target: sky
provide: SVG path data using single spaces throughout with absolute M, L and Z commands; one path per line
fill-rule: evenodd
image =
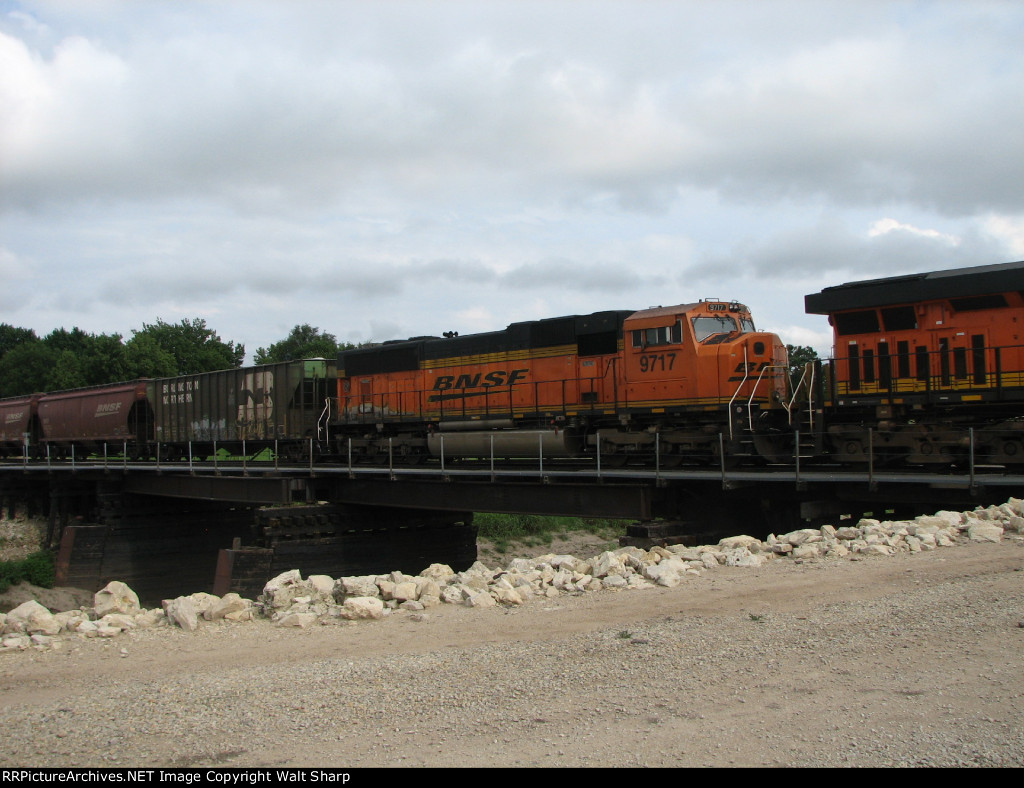
M 759 328 L 829 355 L 832 337 L 825 317 L 804 314 L 803 295 L 856 279 L 1024 260 L 1024 2 L 1007 1 L 694 0 L 566 1 L 212 0 L 0 0 L 0 321 L 44 334 L 60 327 L 129 337 L 146 324 L 202 318 L 223 340 L 245 345 L 248 357 L 306 323 L 353 343 L 500 329 L 516 321 L 722 298 L 747 303 Z

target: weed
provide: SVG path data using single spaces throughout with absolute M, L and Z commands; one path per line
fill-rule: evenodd
M 54 555 L 50 551 L 40 550 L 19 561 L 0 562 L 0 592 L 6 591 L 10 586 L 25 581 L 37 586 L 51 588 L 55 581 Z

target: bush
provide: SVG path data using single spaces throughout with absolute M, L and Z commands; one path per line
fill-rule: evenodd
M 615 520 L 568 517 L 550 517 L 534 515 L 478 513 L 474 515 L 474 522 L 478 527 L 479 537 L 493 541 L 497 547 L 506 549 L 510 541 L 550 542 L 555 535 L 563 535 L 575 531 L 586 531 L 594 534 L 611 537 L 624 532 L 624 521 Z
M 0 593 L 4 592 L 13 585 L 23 582 L 46 588 L 52 588 L 55 581 L 55 557 L 50 551 L 40 550 L 21 560 L 15 561 L 0 562 Z

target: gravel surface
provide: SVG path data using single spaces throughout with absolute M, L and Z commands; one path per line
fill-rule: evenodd
M 1023 766 L 1024 747 L 1024 542 L 1015 537 L 1000 544 L 965 544 L 924 553 L 799 563 L 780 559 L 760 568 L 721 568 L 673 589 L 609 591 L 533 601 L 520 608 L 475 609 L 446 605 L 420 613 L 397 612 L 385 619 L 285 630 L 268 622 L 204 624 L 197 633 L 171 628 L 137 631 L 110 639 L 69 639 L 60 651 L 25 651 L 0 656 L 0 702 L 5 734 L 0 766 L 328 767 L 903 766 Z

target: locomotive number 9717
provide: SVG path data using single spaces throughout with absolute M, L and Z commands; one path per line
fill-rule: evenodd
M 641 373 L 647 373 L 671 371 L 674 367 L 676 358 L 676 353 L 664 353 L 644 354 L 639 357 L 639 365 Z

